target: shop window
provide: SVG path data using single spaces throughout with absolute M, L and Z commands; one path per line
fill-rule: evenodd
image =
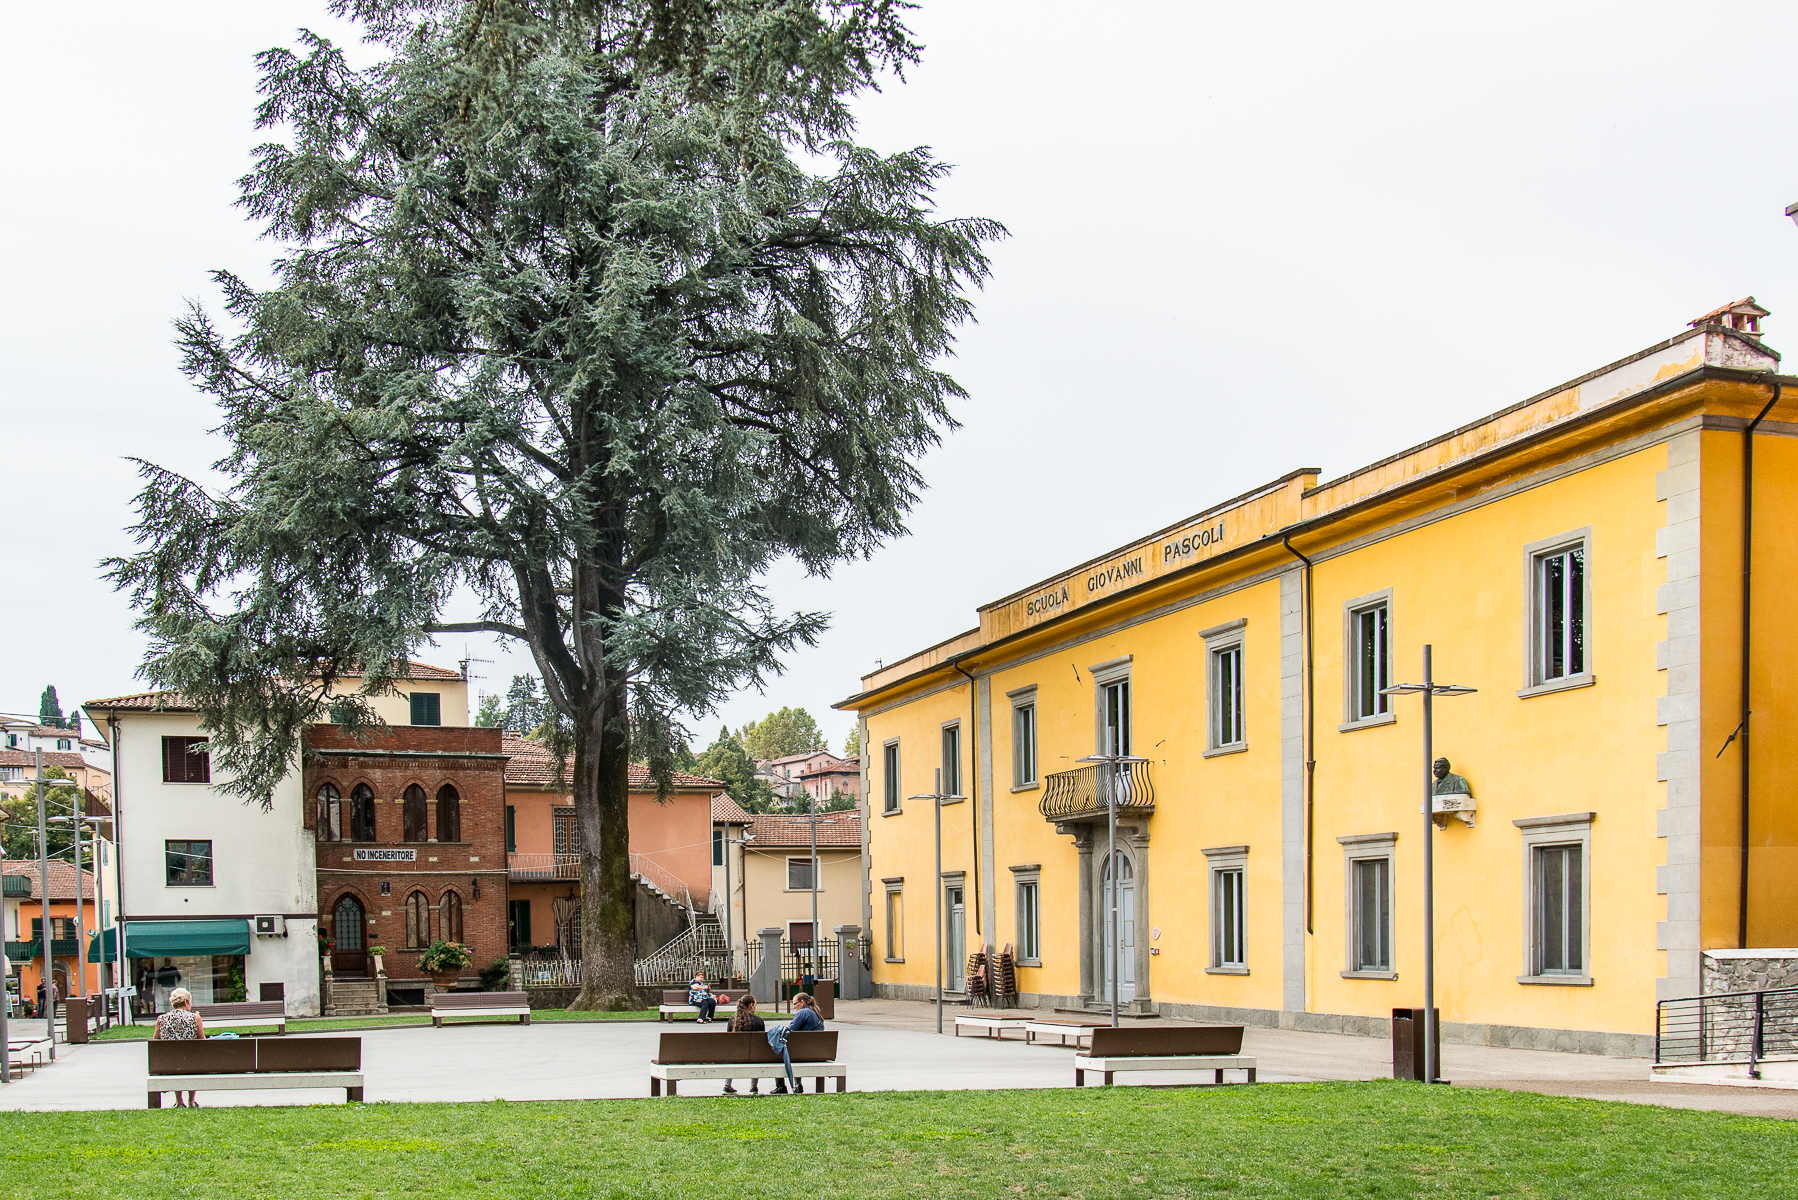
M 410 724 L 417 726 L 437 726 L 441 724 L 441 697 L 439 693 L 429 692 L 412 692 L 410 696 Z
M 167 783 L 210 783 L 210 768 L 207 737 L 168 736 L 162 738 L 163 781 Z
M 407 842 L 425 842 L 428 838 L 428 810 L 426 792 L 415 783 L 405 789 L 402 798 L 402 839 Z
M 208 840 L 166 840 L 165 845 L 166 885 L 171 886 L 211 886 L 213 882 L 212 842 Z
M 1037 709 L 1035 701 L 1036 689 L 1032 686 L 1008 694 L 1013 704 L 1012 724 L 1013 790 L 1033 787 L 1038 784 L 1038 740 Z
M 362 842 L 371 842 L 377 839 L 377 829 L 374 796 L 371 788 L 365 784 L 358 784 L 351 792 L 351 840 Z
M 194 1005 L 241 1001 L 248 995 L 245 983 L 245 957 L 241 955 L 201 955 L 131 959 L 132 979 L 138 994 L 133 1006 L 142 1006 L 157 1015 L 169 1011 L 169 996 L 178 987 L 190 991 Z
M 444 893 L 440 902 L 440 935 L 442 940 L 459 943 L 464 941 L 463 928 L 463 909 L 461 897 L 456 890 L 452 889 Z
M 1393 859 L 1397 833 L 1337 838 L 1345 847 L 1347 959 L 1343 976 L 1393 979 L 1392 898 Z
M 897 739 L 886 743 L 883 747 L 883 765 L 882 776 L 884 813 L 897 813 L 901 811 L 900 760 L 900 744 Z
M 343 806 L 340 792 L 336 786 L 330 783 L 324 783 L 319 788 L 316 795 L 317 810 L 316 827 L 319 840 L 328 841 L 341 841 L 344 835 Z
M 460 830 L 460 808 L 459 793 L 453 785 L 446 784 L 439 788 L 437 796 L 437 841 L 442 842 L 458 842 L 462 840 Z
M 431 941 L 429 916 L 430 907 L 424 892 L 415 890 L 407 896 L 405 903 L 405 947 L 414 949 L 428 947 Z

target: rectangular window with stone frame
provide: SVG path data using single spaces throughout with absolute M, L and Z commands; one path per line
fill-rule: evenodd
M 1204 849 L 1209 875 L 1211 950 L 1207 974 L 1249 974 L 1246 957 L 1246 872 L 1247 844 Z
M 1341 975 L 1346 978 L 1397 979 L 1394 962 L 1393 923 L 1393 865 L 1397 832 L 1337 837 L 1344 850 L 1345 898 L 1345 963 Z
M 1343 731 L 1390 723 L 1394 718 L 1389 697 L 1384 692 L 1390 686 L 1393 591 L 1389 588 L 1349 599 L 1344 605 L 1344 706 Z
M 1591 635 L 1592 580 L 1590 571 L 1592 534 L 1590 526 L 1525 546 L 1525 583 L 1526 661 L 1522 697 L 1594 684 Z
M 1206 757 L 1247 750 L 1245 717 L 1244 644 L 1247 620 L 1239 619 L 1201 631 L 1205 647 L 1207 711 Z
M 1525 884 L 1525 959 L 1518 983 L 1563 986 L 1590 986 L 1590 857 L 1592 812 L 1581 812 L 1513 820 L 1522 837 Z
M 882 764 L 883 814 L 898 814 L 902 809 L 900 766 L 900 743 L 897 738 L 883 744 Z
M 1029 686 L 1006 693 L 1012 704 L 1012 727 L 1013 791 L 1039 787 L 1038 765 L 1036 685 Z
M 1015 961 L 1018 966 L 1041 967 L 1041 898 L 1040 863 L 1010 867 L 1013 874 L 1016 917 Z
M 904 940 L 903 877 L 891 877 L 882 880 L 885 890 L 885 962 L 904 962 Z

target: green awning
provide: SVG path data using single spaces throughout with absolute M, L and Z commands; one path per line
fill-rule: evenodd
M 117 951 L 116 930 L 110 928 L 104 931 L 104 941 L 102 946 L 101 937 L 97 934 L 89 938 L 87 956 L 87 961 L 91 963 L 116 962 L 118 957 Z
M 137 922 L 126 923 L 126 952 L 130 958 L 249 954 L 252 950 L 249 921 L 240 919 Z

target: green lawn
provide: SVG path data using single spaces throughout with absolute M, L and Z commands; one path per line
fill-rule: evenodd
M 0 1197 L 379 1197 L 656 1198 L 987 1197 L 1305 1196 L 1608 1197 L 1790 1196 L 1798 1193 L 1798 1123 L 1489 1090 L 1381 1082 L 1221 1088 L 897 1093 L 571 1102 L 334 1106 L 0 1115 Z
M 391 1015 L 290 1020 L 287 1024 L 287 1033 L 386 1028 L 400 1026 L 430 1026 L 431 1018 L 427 1012 Z M 655 1020 L 659 1016 L 656 1009 L 619 1012 L 597 1012 L 560 1009 L 533 1009 L 532 1022 L 567 1022 L 633 1020 Z M 146 1019 L 132 1026 L 119 1026 L 91 1035 L 94 1041 L 148 1040 L 154 1030 L 153 1022 Z M 247 1037 L 272 1031 L 272 1026 L 263 1031 L 252 1027 L 229 1030 Z

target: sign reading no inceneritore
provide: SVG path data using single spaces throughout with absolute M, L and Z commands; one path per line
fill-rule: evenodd
M 416 849 L 380 849 L 358 848 L 353 851 L 354 861 L 401 862 L 415 862 L 417 854 Z

